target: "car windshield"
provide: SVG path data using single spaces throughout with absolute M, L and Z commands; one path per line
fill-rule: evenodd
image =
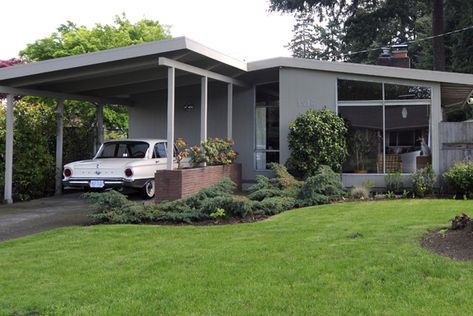
M 98 154 L 96 158 L 145 158 L 145 156 L 149 146 L 149 144 L 145 142 L 124 141 L 122 142 L 109 142 L 104 144 L 101 150 Z

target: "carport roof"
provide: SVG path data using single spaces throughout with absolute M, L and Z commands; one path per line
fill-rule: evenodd
M 379 77 L 439 83 L 442 85 L 442 99 L 444 105 L 458 104 L 467 97 L 473 88 L 473 75 L 467 74 L 390 67 L 349 63 L 333 62 L 281 57 L 247 63 L 225 55 L 185 37 L 179 37 L 170 39 L 79 55 L 48 60 L 10 67 L 0 69 L 0 88 L 5 87 L 34 91 L 54 92 L 59 95 L 82 96 L 86 99 L 107 98 L 112 102 L 129 101 L 132 95 L 166 88 L 167 73 L 165 67 L 158 67 L 158 58 L 163 57 L 218 74 L 234 78 L 249 79 L 255 74 L 283 67 Z M 199 84 L 199 79 L 194 75 L 178 70 L 176 74 L 177 80 L 176 85 Z

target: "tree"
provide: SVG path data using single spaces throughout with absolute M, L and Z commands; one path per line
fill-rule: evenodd
M 15 200 L 23 200 L 47 195 L 54 192 L 54 158 L 56 134 L 55 126 L 56 122 L 54 113 L 56 105 L 56 101 L 46 98 L 24 97 L 15 104 L 14 158 L 13 175 L 14 179 L 13 196 Z M 62 25 L 50 36 L 27 45 L 25 49 L 20 52 L 22 59 L 0 60 L 0 67 L 8 67 L 25 61 L 29 62 L 67 56 L 168 38 L 170 37 L 169 29 L 158 22 L 144 19 L 133 24 L 123 15 L 117 16 L 113 25 L 107 25 L 97 24 L 90 29 L 70 22 Z M 90 158 L 93 149 L 95 129 L 95 105 L 86 102 L 72 101 L 66 101 L 64 117 L 64 162 Z M 112 105 L 104 108 L 104 124 L 114 132 L 116 137 L 123 137 L 127 132 L 128 126 L 127 111 L 125 107 Z M 0 158 L 4 153 L 4 143 L 5 131 L 4 124 L 0 124 Z M 3 168 L 4 159 L 0 159 L 0 188 L 3 189 Z M 0 122 L 5 122 L 5 108 L 0 108 Z M 5 96 L 0 95 L 0 99 Z
M 38 61 L 86 53 L 158 40 L 169 38 L 171 37 L 169 27 L 161 25 L 158 21 L 143 19 L 133 24 L 127 19 L 125 13 L 120 16 L 116 16 L 113 25 L 109 25 L 97 24 L 90 29 L 84 26 L 79 26 L 73 22 L 69 21 L 59 26 L 56 32 L 52 33 L 49 37 L 37 40 L 33 43 L 27 44 L 26 48 L 20 52 L 20 56 L 24 59 L 30 61 Z M 127 111 L 126 107 L 120 106 L 106 106 L 104 109 L 104 124 L 112 135 L 116 137 L 126 137 L 128 128 Z M 66 118 L 75 116 L 77 120 L 77 113 L 81 112 L 81 119 L 84 128 L 93 129 L 95 125 L 95 105 L 84 102 L 74 103 L 66 108 L 65 114 Z M 85 153 L 87 156 L 91 153 Z
M 286 46 L 292 51 L 293 57 L 304 58 L 316 58 L 320 54 L 320 50 L 317 46 L 318 39 L 317 35 L 318 31 L 314 23 L 314 19 L 312 11 L 303 11 L 295 14 L 296 22 L 293 29 L 293 37 L 289 44 Z
M 335 171 L 341 171 L 342 165 L 347 156 L 347 144 L 346 142 L 347 130 L 344 120 L 326 108 L 324 109 L 318 111 L 310 110 L 298 116 L 294 121 L 290 123 L 288 139 L 289 147 L 291 151 L 287 164 L 290 171 L 296 176 L 300 178 L 305 178 L 316 174 L 320 165 L 326 165 Z
M 439 36 L 427 41 L 421 39 L 455 30 L 473 25 L 472 2 L 468 0 L 455 0 L 444 2 L 440 0 L 387 0 L 383 1 L 369 0 L 270 0 L 270 10 L 294 13 L 309 9 L 315 11 L 319 20 L 326 21 L 320 26 L 327 30 L 331 24 L 341 27 L 341 31 L 334 33 L 342 45 L 335 47 L 338 55 L 345 55 L 345 61 L 364 63 L 374 63 L 379 55 L 379 48 L 383 46 L 411 42 L 409 50 L 415 68 L 432 69 L 442 69 L 473 73 L 470 54 L 473 29 L 451 35 Z M 445 41 L 445 53 L 441 47 Z M 441 63 L 446 59 L 445 68 Z M 442 13 L 444 6 L 445 14 Z

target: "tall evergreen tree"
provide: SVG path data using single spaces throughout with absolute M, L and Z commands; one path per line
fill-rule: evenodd
M 306 58 L 310 59 L 315 58 L 320 54 L 320 50 L 317 46 L 318 41 L 316 25 L 314 23 L 314 15 L 312 11 L 304 10 L 306 11 L 297 12 L 295 15 L 295 19 L 296 21 L 293 28 L 293 36 L 291 40 L 286 47 L 290 49 L 292 52 L 293 57 L 302 58 Z

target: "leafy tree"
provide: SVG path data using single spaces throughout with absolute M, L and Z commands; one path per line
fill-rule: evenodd
M 316 58 L 320 54 L 320 50 L 317 46 L 318 39 L 317 34 L 317 27 L 314 22 L 314 17 L 312 11 L 303 11 L 295 14 L 296 22 L 293 29 L 293 37 L 287 47 L 292 51 L 293 57 L 304 58 Z
M 384 1 L 370 0 L 270 0 L 270 10 L 295 13 L 313 9 L 321 23 L 321 27 L 340 41 L 343 45 L 334 46 L 334 55 L 344 55 L 346 61 L 362 63 L 374 63 L 379 55 L 379 48 L 383 46 L 408 42 L 413 43 L 409 48 L 414 67 L 425 69 L 434 69 L 473 73 L 473 63 L 471 63 L 472 36 L 473 30 L 466 30 L 462 32 L 426 40 L 421 39 L 473 25 L 472 0 L 454 0 L 450 1 L 436 0 L 388 0 Z M 334 32 L 329 30 L 331 25 L 340 26 L 340 31 Z M 333 56 L 323 58 L 334 60 Z
M 14 130 L 14 145 L 13 155 L 14 159 L 13 170 L 13 195 L 15 200 L 27 200 L 32 198 L 36 198 L 48 195 L 54 193 L 54 176 L 55 172 L 54 161 L 55 135 L 55 115 L 53 110 L 48 104 L 40 102 L 31 103 L 23 99 L 17 101 L 14 108 L 14 115 L 15 119 Z M 4 187 L 5 139 L 5 128 L 6 108 L 0 107 L 0 189 L 2 192 Z
M 316 174 L 320 165 L 327 165 L 333 170 L 340 171 L 343 163 L 347 156 L 347 145 L 346 141 L 347 131 L 344 120 L 328 109 L 317 110 L 309 110 L 305 113 L 298 116 L 290 125 L 288 138 L 289 148 L 291 152 L 287 163 L 289 171 L 299 178 L 305 178 Z
M 120 16 L 116 16 L 113 25 L 109 25 L 97 24 L 90 29 L 84 26 L 79 26 L 73 22 L 69 21 L 59 26 L 56 32 L 52 33 L 49 37 L 37 40 L 33 43 L 27 44 L 26 48 L 20 52 L 20 56 L 26 60 L 31 61 L 38 61 L 92 52 L 164 39 L 171 37 L 170 32 L 168 27 L 160 24 L 159 22 L 146 19 L 142 19 L 134 24 L 127 19 L 125 13 Z M 127 111 L 125 107 L 117 106 L 106 106 L 104 109 L 104 123 L 107 128 L 114 132 L 116 136 L 126 137 L 128 128 Z M 89 129 L 93 129 L 95 123 L 94 119 L 95 115 L 95 105 L 83 102 L 71 109 L 66 107 L 65 117 L 69 117 L 74 116 L 80 106 L 85 107 L 81 111 L 85 126 L 87 125 Z
M 56 117 L 54 113 L 56 105 L 55 100 L 45 98 L 23 97 L 15 106 L 14 158 L 13 173 L 14 180 L 13 195 L 15 200 L 23 200 L 48 195 L 54 192 L 54 158 L 56 135 Z M 113 25 L 107 25 L 97 24 L 90 29 L 70 22 L 62 25 L 49 37 L 38 40 L 30 44 L 20 53 L 23 59 L 0 60 L 0 68 L 14 65 L 26 61 L 30 62 L 85 53 L 122 46 L 137 44 L 149 41 L 164 39 L 170 37 L 169 29 L 158 22 L 144 19 L 133 24 L 123 15 L 117 16 Z M 71 101 L 66 101 L 64 117 L 64 162 L 90 158 L 93 150 L 96 121 L 95 116 L 95 105 L 87 102 Z M 121 137 L 126 136 L 128 128 L 127 108 L 110 104 L 104 108 L 104 122 L 110 137 Z M 1 107 L 0 115 L 0 190 L 3 190 L 5 122 L 5 108 Z M 5 96 L 0 95 L 0 99 Z

